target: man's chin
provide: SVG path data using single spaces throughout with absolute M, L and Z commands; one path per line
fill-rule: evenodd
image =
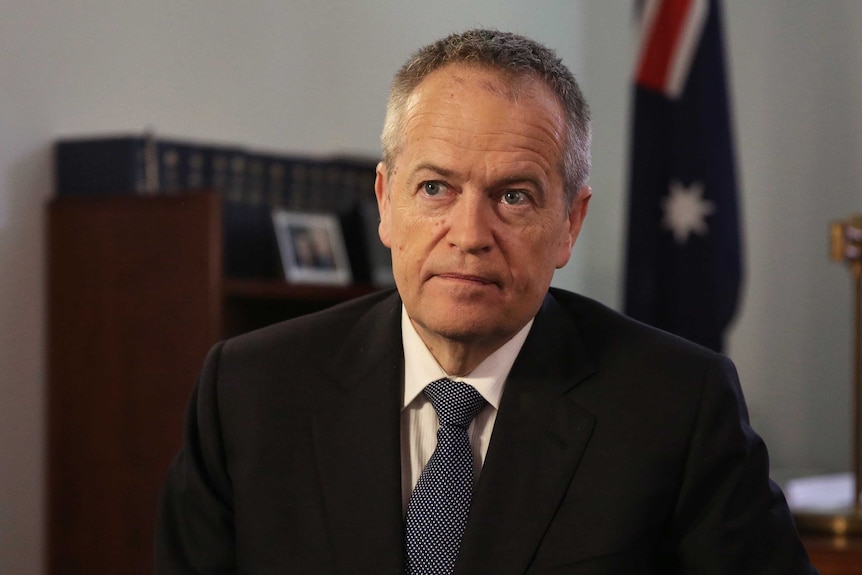
M 505 319 L 498 316 L 489 316 L 486 308 L 482 314 L 470 313 L 462 309 L 460 311 L 452 314 L 438 313 L 434 314 L 419 326 L 434 335 L 454 342 L 471 343 L 499 338 L 505 330 Z

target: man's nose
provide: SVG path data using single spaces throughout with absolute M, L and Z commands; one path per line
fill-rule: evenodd
M 462 193 L 450 214 L 448 237 L 451 244 L 466 253 L 478 253 L 489 250 L 493 243 L 493 220 L 495 216 L 493 208 L 488 198 L 478 194 Z

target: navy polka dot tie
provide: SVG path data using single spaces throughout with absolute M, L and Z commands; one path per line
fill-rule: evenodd
M 437 434 L 437 446 L 420 476 L 408 503 L 406 522 L 406 575 L 450 575 L 453 571 L 470 508 L 473 484 L 473 459 L 467 431 L 469 424 L 487 402 L 471 385 L 440 378 L 428 385 L 423 391 L 436 410 L 440 424 Z

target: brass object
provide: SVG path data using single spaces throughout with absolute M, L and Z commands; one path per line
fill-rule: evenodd
M 830 255 L 832 260 L 846 263 L 851 273 L 854 285 L 854 358 L 853 413 L 852 461 L 853 467 L 853 501 L 849 508 L 829 513 L 798 511 L 794 513 L 795 521 L 800 532 L 824 534 L 839 537 L 862 537 L 862 215 L 855 215 L 846 220 L 832 223 L 830 231 Z
M 844 539 L 854 539 L 862 537 L 862 518 L 858 513 L 849 508 L 830 512 L 808 511 L 793 511 L 794 521 L 799 532 L 806 535 L 824 535 Z

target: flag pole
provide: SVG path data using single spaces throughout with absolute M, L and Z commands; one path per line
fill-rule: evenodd
M 855 215 L 845 221 L 832 222 L 830 233 L 830 254 L 832 260 L 845 262 L 848 266 L 853 280 L 854 290 L 854 343 L 852 408 L 853 422 L 853 433 L 851 441 L 853 474 L 852 501 L 848 508 L 833 513 L 801 511 L 793 513 L 800 532 L 804 532 L 831 535 L 838 537 L 862 537 L 862 215 Z
M 862 504 L 859 499 L 862 494 L 862 444 L 862 397 L 862 248 L 862 216 L 856 216 L 849 221 L 832 227 L 842 231 L 839 246 L 844 245 L 843 257 L 849 264 L 854 283 L 854 295 L 855 299 L 854 312 L 855 335 L 854 348 L 854 382 L 853 405 L 854 422 L 853 455 L 854 483 L 853 496 L 853 511 L 857 517 L 862 515 Z
M 854 282 L 854 378 L 853 401 L 854 431 L 852 445 L 852 453 L 854 484 L 853 491 L 853 511 L 858 516 L 862 516 L 862 215 L 857 215 L 844 222 L 834 222 L 831 227 L 831 258 L 835 261 L 845 261 L 848 265 Z

